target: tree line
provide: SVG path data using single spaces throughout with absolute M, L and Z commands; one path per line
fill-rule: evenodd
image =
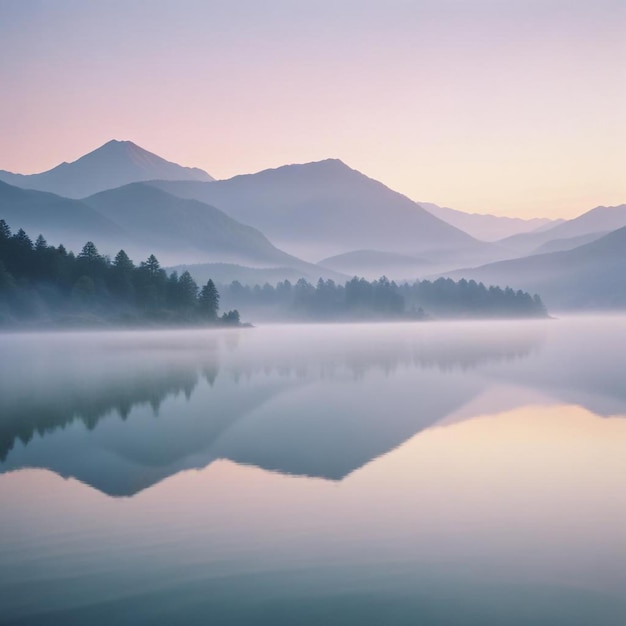
M 271 310 L 296 318 L 323 320 L 340 319 L 403 319 L 504 317 L 543 317 L 548 313 L 540 297 L 520 290 L 490 286 L 463 279 L 458 281 L 442 278 L 433 281 L 425 280 L 399 284 L 384 277 L 373 281 L 355 277 L 343 284 L 321 279 L 314 285 L 302 278 L 294 284 L 287 280 L 280 282 L 275 286 L 269 284 L 246 286 L 237 281 L 221 288 L 224 299 L 231 306 Z
M 0 219 L 0 324 L 10 324 L 23 321 L 77 322 L 96 322 L 100 320 L 109 322 L 132 323 L 239 324 L 239 312 L 233 309 L 218 317 L 220 295 L 213 281 L 209 280 L 201 289 L 188 272 L 167 274 L 153 254 L 136 266 L 123 249 L 112 259 L 99 253 L 93 242 L 87 242 L 79 254 L 67 251 L 63 245 L 55 246 L 49 245 L 41 234 L 34 243 L 22 228 L 13 235 L 6 221 Z

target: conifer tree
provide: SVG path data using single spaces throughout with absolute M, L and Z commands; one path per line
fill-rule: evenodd
M 212 279 L 209 279 L 207 283 L 203 287 L 201 291 L 198 304 L 200 310 L 204 316 L 212 320 L 216 320 L 219 308 L 219 301 L 220 297 L 216 287 Z

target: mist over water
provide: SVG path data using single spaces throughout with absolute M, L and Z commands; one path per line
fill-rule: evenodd
M 622 485 L 626 470 L 626 318 L 615 316 L 523 321 L 268 326 L 251 329 L 0 334 L 0 603 L 7 623 L 169 623 L 176 618 L 195 623 L 246 624 L 575 624 L 622 625 L 626 620 L 626 497 Z

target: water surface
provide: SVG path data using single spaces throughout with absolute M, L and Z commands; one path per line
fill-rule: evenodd
M 25 334 L 0 336 L 0 622 L 20 624 L 265 624 L 612 625 L 626 624 L 626 383 L 626 318 L 610 317 L 534 321 L 306 326 L 197 331 Z

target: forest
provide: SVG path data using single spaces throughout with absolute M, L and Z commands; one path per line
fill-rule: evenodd
M 235 281 L 221 288 L 223 301 L 229 310 L 219 317 L 220 293 L 211 278 L 200 288 L 188 271 L 167 273 L 153 254 L 137 265 L 121 249 L 113 260 L 99 253 L 93 242 L 87 242 L 77 255 L 62 246 L 50 246 L 41 234 L 34 242 L 22 228 L 13 234 L 5 221 L 0 219 L 0 325 L 7 326 L 36 324 L 70 326 L 107 324 L 130 325 L 240 325 L 239 308 L 265 319 L 313 321 L 395 320 L 418 320 L 450 318 L 544 317 L 547 313 L 540 296 L 464 280 L 456 281 L 443 278 L 398 284 L 384 277 L 370 282 L 362 278 L 354 277 L 343 285 L 320 278 L 315 286 L 302 278 L 294 284 L 285 279 L 276 285 L 248 286 Z
M 302 320 L 412 319 L 416 320 L 450 318 L 493 318 L 544 317 L 548 314 L 540 296 L 506 287 L 505 289 L 465 280 L 456 282 L 450 279 L 440 278 L 434 281 L 425 280 L 399 284 L 384 277 L 370 282 L 362 278 L 355 277 L 343 284 L 337 284 L 332 280 L 319 280 L 315 286 L 302 278 L 294 284 L 287 280 L 278 283 L 275 287 L 269 284 L 250 287 L 235 281 L 226 286 L 221 286 L 224 301 L 230 306 L 243 308 L 258 315 L 268 314 Z
M 180 275 L 175 272 L 168 274 L 160 265 L 156 257 L 151 255 L 137 266 L 122 249 L 113 260 L 100 254 L 93 242 L 87 242 L 79 254 L 67 251 L 63 245 L 50 246 L 40 234 L 34 243 L 22 228 L 13 235 L 6 221 L 0 219 L 0 325 L 8 326 L 36 324 L 65 325 L 69 326 L 106 324 L 139 325 L 151 324 L 216 325 L 240 325 L 239 312 L 235 309 L 218 316 L 220 295 L 212 279 L 200 288 L 187 271 Z

